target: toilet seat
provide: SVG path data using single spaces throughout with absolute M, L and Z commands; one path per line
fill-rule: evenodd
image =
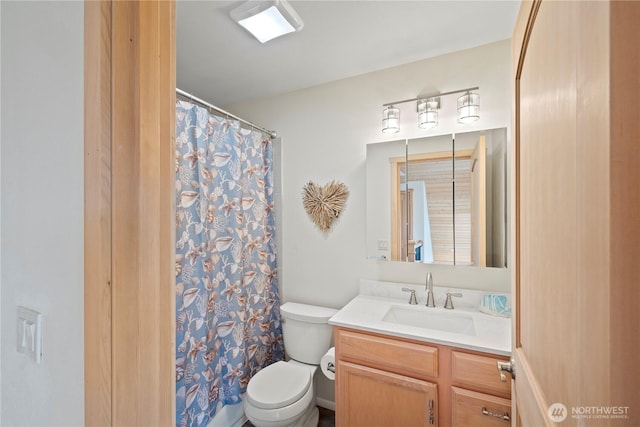
M 283 361 L 279 361 L 263 369 L 253 376 L 247 387 L 246 398 L 255 408 L 268 409 L 273 409 L 282 408 L 292 404 L 300 400 L 311 387 L 312 383 L 312 378 L 311 373 L 308 368 Z

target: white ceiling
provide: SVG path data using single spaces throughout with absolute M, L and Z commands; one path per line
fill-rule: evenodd
M 177 86 L 182 89 L 221 107 L 234 103 L 271 96 L 299 89 L 489 43 L 511 37 L 520 2 L 515 0 L 491 1 L 429 1 L 425 0 L 331 1 L 289 1 L 304 22 L 304 27 L 300 32 L 286 35 L 262 45 L 228 17 L 229 11 L 244 1 L 196 1 L 178 0 L 177 5 Z

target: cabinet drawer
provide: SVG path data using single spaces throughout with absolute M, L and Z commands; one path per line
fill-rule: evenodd
M 456 351 L 452 351 L 451 355 L 452 361 L 452 383 L 455 385 L 461 385 L 499 395 L 505 397 L 510 397 L 511 389 L 511 381 L 502 382 L 496 366 L 497 361 L 506 360 L 505 358 L 475 355 Z
M 438 348 L 400 340 L 365 334 L 347 330 L 338 329 L 336 333 L 336 353 L 337 359 L 351 361 L 368 366 L 417 378 L 432 377 L 438 377 Z
M 510 417 L 511 413 L 511 401 L 503 398 L 458 388 L 452 386 L 452 427 L 465 427 L 469 426 L 480 427 L 507 427 L 511 425 Z

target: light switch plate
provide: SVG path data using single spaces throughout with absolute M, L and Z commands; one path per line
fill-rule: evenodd
M 17 351 L 26 355 L 37 363 L 40 363 L 42 355 L 42 314 L 38 312 L 25 307 L 17 307 Z

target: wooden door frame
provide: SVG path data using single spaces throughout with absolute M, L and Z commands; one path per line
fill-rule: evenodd
M 128 425 L 175 425 L 175 378 L 174 213 L 175 68 L 175 2 L 160 0 L 137 2 L 104 0 L 84 2 L 85 128 L 84 297 L 85 424 L 91 426 Z

